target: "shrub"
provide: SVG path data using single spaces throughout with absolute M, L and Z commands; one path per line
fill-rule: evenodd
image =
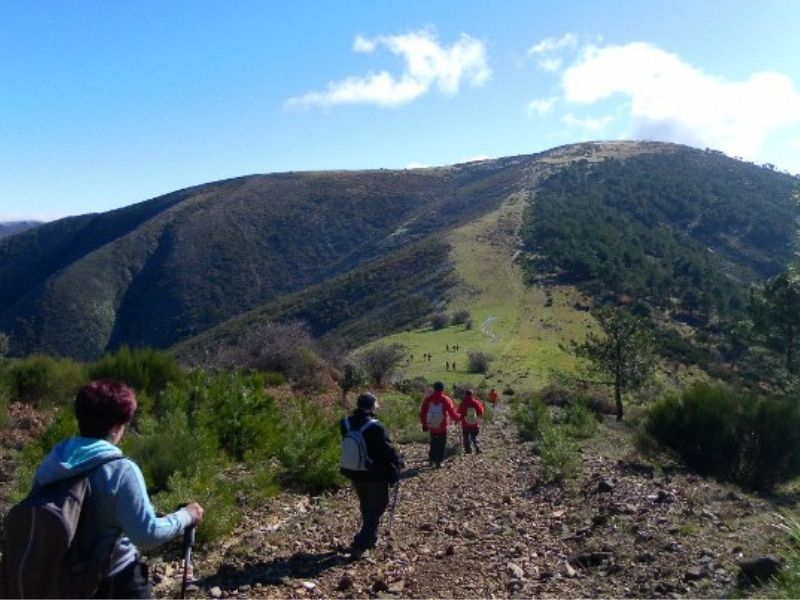
M 469 311 L 465 310 L 457 310 L 452 316 L 450 320 L 450 324 L 453 325 L 466 324 L 470 319 L 470 315 Z
M 780 553 L 785 560 L 785 564 L 778 574 L 767 597 L 792 599 L 800 597 L 800 522 L 794 514 L 782 515 L 781 523 L 777 526 L 785 533 L 784 543 Z
M 565 408 L 563 422 L 569 435 L 575 438 L 589 438 L 596 434 L 598 426 L 598 416 L 591 408 L 588 400 L 582 397 L 576 397 Z
M 178 472 L 195 473 L 207 464 L 220 464 L 221 455 L 218 451 L 212 434 L 201 428 L 191 428 L 185 413 L 172 412 L 159 420 L 149 416 L 140 419 L 140 435 L 129 434 L 125 436 L 122 445 L 123 451 L 137 462 L 141 469 L 149 489 L 153 494 L 169 489 L 168 483 L 173 474 Z
M 436 330 L 440 330 L 448 326 L 450 319 L 445 313 L 440 312 L 434 314 L 431 318 L 431 325 L 432 329 Z
M 8 354 L 10 347 L 10 339 L 8 335 L 0 330 L 0 361 Z
M 8 419 L 8 393 L 6 389 L 2 386 L 0 386 L 0 429 L 5 427 L 6 423 Z
M 471 373 L 486 373 L 492 360 L 492 356 L 486 352 L 478 351 L 468 351 L 468 371 Z
M 653 407 L 646 418 L 645 430 L 661 443 L 673 449 L 691 466 L 701 472 L 715 475 L 758 490 L 765 490 L 800 473 L 800 407 L 789 399 L 761 398 L 719 385 L 696 384 L 679 396 L 669 396 Z
M 201 543 L 220 540 L 231 533 L 241 521 L 241 512 L 236 505 L 236 491 L 232 482 L 228 481 L 216 463 L 202 464 L 196 472 L 177 471 L 170 477 L 166 489 L 152 498 L 154 504 L 166 512 L 174 511 L 177 506 L 193 500 L 199 503 L 204 507 L 204 517 L 197 530 L 197 540 Z
M 244 375 L 232 373 L 223 373 L 210 377 L 195 390 L 198 420 L 216 435 L 218 443 L 231 457 L 238 461 L 244 460 L 247 453 L 254 452 L 264 456 L 272 456 L 282 443 L 280 418 L 274 400 L 264 390 L 263 377 L 259 375 Z
M 364 350 L 359 354 L 358 359 L 363 369 L 371 381 L 376 385 L 380 387 L 388 378 L 392 376 L 405 359 L 407 352 L 405 347 L 400 344 L 394 343 L 392 344 L 376 344 Z
M 541 439 L 544 429 L 552 425 L 552 419 L 547 407 L 541 399 L 527 394 L 514 399 L 511 403 L 511 413 L 512 419 L 516 424 L 519 436 L 524 440 L 533 441 Z
M 301 387 L 314 389 L 320 386 L 327 371 L 327 367 L 315 350 L 315 344 L 308 325 L 300 320 L 286 323 L 268 322 L 253 327 L 237 340 L 235 344 L 221 347 L 211 359 L 212 365 L 218 370 L 236 370 L 281 373 Z
M 284 441 L 277 454 L 283 469 L 283 477 L 289 483 L 314 492 L 339 485 L 344 481 L 339 471 L 340 461 L 340 435 L 334 414 L 304 399 L 298 399 L 285 406 L 286 410 L 282 413 L 283 437 Z
M 18 464 L 16 475 L 17 479 L 15 487 L 10 496 L 10 502 L 15 503 L 21 501 L 31 489 L 35 472 L 45 455 L 51 451 L 54 446 L 62 440 L 77 434 L 77 422 L 71 408 L 63 407 L 56 410 L 54 418 L 41 437 L 25 445 L 17 458 Z
M 77 391 L 86 383 L 87 377 L 84 366 L 70 359 L 58 359 L 44 355 L 32 355 L 25 358 L 11 361 L 4 372 L 11 399 L 41 407 L 56 405 L 65 405 L 72 402 Z
M 576 445 L 568 439 L 560 428 L 550 424 L 542 429 L 541 439 L 537 445 L 538 452 L 542 462 L 542 470 L 541 477 L 543 482 L 548 484 L 555 483 L 576 477 L 580 472 L 581 464 Z
M 421 399 L 416 399 L 410 395 L 397 392 L 389 392 L 380 395 L 380 408 L 377 417 L 387 428 L 393 440 L 400 443 L 421 442 L 427 441 L 429 435 L 422 431 L 419 422 L 419 412 Z
M 89 379 L 111 378 L 122 381 L 136 390 L 138 395 L 145 394 L 150 398 L 155 399 L 171 383 L 178 383 L 182 380 L 183 374 L 174 357 L 163 351 L 147 348 L 132 348 L 124 346 L 112 354 L 105 355 L 89 367 Z

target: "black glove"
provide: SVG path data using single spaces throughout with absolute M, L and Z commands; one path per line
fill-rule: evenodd
M 424 432 L 428 432 L 428 427 L 426 425 L 422 425 L 422 431 Z

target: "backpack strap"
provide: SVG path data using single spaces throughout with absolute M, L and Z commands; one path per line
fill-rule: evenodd
M 369 418 L 365 424 L 359 429 L 359 433 L 363 434 L 365 431 L 367 429 L 374 424 L 378 422 L 378 420 L 374 418 Z
M 343 424 L 345 428 L 345 433 L 349 433 L 351 431 L 351 427 L 349 417 L 344 417 L 342 420 Z

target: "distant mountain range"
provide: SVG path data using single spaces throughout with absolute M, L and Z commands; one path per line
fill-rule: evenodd
M 603 279 L 604 260 L 614 260 L 614 269 L 641 271 L 652 264 L 673 266 L 648 270 L 628 292 L 637 293 L 664 270 L 676 271 L 679 260 L 702 266 L 698 274 L 713 273 L 717 287 L 739 289 L 774 272 L 793 257 L 796 208 L 790 198 L 796 178 L 710 152 L 662 143 L 613 142 L 577 144 L 535 154 L 426 169 L 280 173 L 248 176 L 189 188 L 111 212 L 61 219 L 0 240 L 0 329 L 11 335 L 14 354 L 42 351 L 86 360 L 124 344 L 169 348 L 182 341 L 184 348 L 228 337 L 256 320 L 300 318 L 309 322 L 315 335 L 338 335 L 356 344 L 417 324 L 446 303 L 447 291 L 460 280 L 449 256 L 448 235 L 458 227 L 489 214 L 511 198 L 525 197 L 529 207 L 518 247 L 531 265 L 531 281 L 545 268 L 588 282 L 590 293 L 607 294 L 615 285 L 613 278 Z M 630 259 L 610 256 L 607 248 L 580 245 L 593 236 L 589 214 L 621 226 L 629 253 L 638 241 L 654 246 Z M 571 246 L 586 260 L 570 262 Z M 548 231 L 535 230 L 537 221 L 550 224 Z M 556 223 L 579 223 L 559 230 Z M 558 247 L 560 255 L 548 255 L 548 249 Z M 675 251 L 692 251 L 675 260 Z M 546 204 L 558 212 L 540 212 Z
M 37 226 L 42 224 L 42 222 L 36 221 L 13 221 L 9 222 L 0 222 L 0 238 L 2 238 Z

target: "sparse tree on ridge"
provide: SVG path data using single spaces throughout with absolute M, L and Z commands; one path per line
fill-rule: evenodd
M 623 417 L 622 395 L 626 392 L 638 389 L 651 378 L 654 370 L 654 358 L 652 338 L 643 320 L 635 316 L 625 309 L 617 307 L 604 307 L 597 312 L 596 316 L 603 331 L 603 336 L 590 333 L 582 344 L 573 344 L 573 351 L 575 355 L 590 361 L 589 372 L 604 378 L 604 383 L 613 387 L 615 400 L 617 421 L 621 421 Z
M 338 385 L 342 392 L 341 405 L 346 408 L 348 408 L 347 397 L 348 392 L 363 384 L 365 380 L 364 374 L 361 368 L 352 362 L 346 362 L 338 372 L 335 378 Z
M 755 331 L 765 346 L 783 355 L 787 373 L 792 376 L 796 374 L 796 356 L 800 339 L 800 265 L 794 263 L 784 272 L 768 280 L 751 291 L 750 298 L 750 309 Z
M 377 344 L 368 348 L 360 353 L 360 361 L 367 375 L 374 384 L 378 386 L 383 386 L 385 381 L 393 374 L 404 360 L 407 354 L 406 348 L 400 344 L 394 343 L 392 344 Z

